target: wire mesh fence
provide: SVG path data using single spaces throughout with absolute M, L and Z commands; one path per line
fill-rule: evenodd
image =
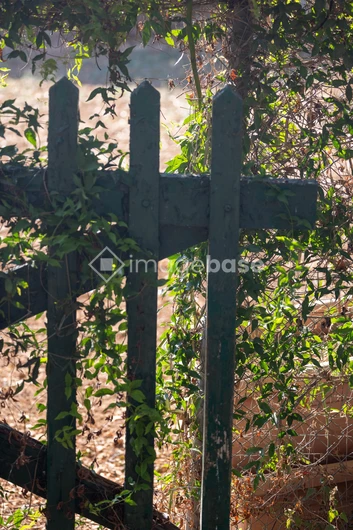
M 350 385 L 349 369 L 338 372 L 331 369 L 329 361 L 321 360 L 318 366 L 311 364 L 304 367 L 299 364 L 290 375 L 293 383 L 286 394 L 276 389 L 276 379 L 272 377 L 255 380 L 251 372 L 235 385 L 235 411 L 233 449 L 233 465 L 235 472 L 232 485 L 232 530 L 273 530 L 310 528 L 308 529 L 353 528 L 353 391 Z M 331 314 L 347 315 L 350 310 L 346 302 L 329 300 L 317 305 L 304 324 L 325 341 L 331 322 Z M 291 409 L 290 420 L 288 414 L 283 421 L 283 410 Z M 263 398 L 266 387 L 267 397 Z

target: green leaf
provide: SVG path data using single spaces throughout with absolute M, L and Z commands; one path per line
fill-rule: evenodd
M 6 278 L 5 281 L 5 289 L 8 294 L 10 294 L 12 293 L 13 285 L 12 281 L 8 278 Z
M 46 55 L 46 53 L 43 53 L 39 54 L 34 57 L 33 57 L 32 61 L 35 62 L 39 61 L 44 59 Z
M 275 445 L 272 441 L 271 443 L 268 450 L 268 454 L 271 459 L 274 456 L 275 452 Z
M 94 394 L 95 397 L 101 397 L 107 395 L 112 395 L 114 394 L 114 390 L 108 388 L 105 388 L 97 390 Z
M 65 377 L 65 385 L 67 386 L 71 386 L 72 382 L 72 377 L 70 373 L 68 372 L 66 372 Z
M 55 419 L 58 420 L 64 419 L 65 418 L 70 415 L 71 415 L 70 413 L 66 411 L 63 411 L 59 413 Z
M 130 394 L 131 398 L 140 403 L 142 403 L 145 401 L 145 397 L 142 391 L 140 390 L 133 390 Z
M 272 410 L 269 404 L 263 401 L 261 401 L 260 403 L 259 401 L 259 406 L 264 413 L 268 414 L 272 414 Z
M 35 133 L 32 128 L 27 128 L 24 132 L 24 134 L 27 140 L 35 147 L 37 147 L 36 137 Z
M 174 40 L 170 35 L 166 35 L 165 38 L 166 43 L 169 45 L 169 46 L 174 47 Z
M 102 88 L 95 88 L 90 94 L 87 100 L 85 101 L 87 102 L 93 99 L 99 94 L 104 95 L 102 94 L 106 93 L 106 90 Z
M 249 455 L 255 454 L 257 453 L 261 453 L 263 449 L 262 447 L 257 447 L 253 446 L 255 447 L 251 447 L 246 450 L 246 454 Z

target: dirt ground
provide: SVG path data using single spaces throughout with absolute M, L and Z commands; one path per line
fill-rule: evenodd
M 92 433 L 96 433 L 102 428 L 101 436 L 94 436 L 88 445 L 85 437 L 77 437 L 77 448 L 84 453 L 83 462 L 87 465 L 94 463 L 95 471 L 116 482 L 122 482 L 124 470 L 124 437 L 115 444 L 116 431 L 122 427 L 121 415 L 115 414 L 112 421 L 107 421 L 107 414 L 100 407 L 94 415 L 95 423 Z M 45 413 L 39 414 L 37 404 L 47 402 L 44 393 L 35 396 L 36 387 L 26 384 L 24 389 L 11 404 L 0 410 L 0 421 L 5 420 L 13 427 L 22 432 L 28 431 L 39 440 L 44 434 L 42 429 L 30 430 L 38 419 L 44 417 Z M 161 93 L 161 170 L 163 170 L 166 161 L 178 153 L 178 147 L 169 137 L 165 126 L 171 127 L 174 133 L 178 130 L 182 121 L 188 114 L 189 110 L 183 96 L 177 97 L 182 91 L 169 91 L 166 85 L 158 87 Z M 48 91 L 50 84 L 46 82 L 39 88 L 38 81 L 28 76 L 17 79 L 10 78 L 6 89 L 0 91 L 0 103 L 6 99 L 16 98 L 16 104 L 22 104 L 26 102 L 34 107 L 38 106 L 42 115 L 40 120 L 43 127 L 41 134 L 41 142 L 44 142 L 47 131 L 48 109 Z M 20 489 L 0 479 L 0 516 L 6 520 L 18 508 L 28 507 L 39 508 L 44 506 L 44 500 L 28 495 L 24 496 Z M 129 96 L 127 93 L 116 102 L 118 116 L 115 120 L 105 119 L 109 135 L 119 142 L 120 149 L 127 152 L 129 140 Z M 0 359 L 0 391 L 4 392 L 10 387 L 14 388 L 21 379 L 26 377 L 26 369 L 17 370 L 18 357 L 9 364 Z M 87 98 L 96 85 L 84 84 L 80 89 L 80 110 L 81 120 L 86 121 L 90 115 L 101 111 L 102 104 L 98 97 L 87 103 Z M 158 334 L 160 335 L 170 318 L 172 302 L 166 302 L 161 288 L 159 297 Z M 168 454 L 165 450 L 158 458 L 155 469 L 159 472 L 165 471 L 168 467 Z M 29 147 L 27 141 L 12 134 L 7 139 L 8 144 L 15 143 L 20 147 Z M 37 530 L 46 528 L 43 515 L 38 522 L 29 528 Z M 37 328 L 43 327 L 43 318 L 37 321 L 33 319 L 27 323 Z M 97 528 L 93 523 L 89 522 L 84 525 L 85 530 Z M 10 522 L 5 528 L 15 528 Z M 0 138 L 0 145 L 4 145 L 4 141 Z M 31 523 L 27 519 L 26 524 Z

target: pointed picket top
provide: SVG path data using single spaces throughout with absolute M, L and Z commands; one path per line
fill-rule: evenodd
M 49 93 L 55 95 L 53 94 L 61 93 L 67 95 L 71 93 L 76 96 L 78 97 L 79 89 L 65 76 L 63 76 L 60 80 L 50 87 L 49 92 Z
M 148 81 L 144 81 L 131 93 L 130 116 L 130 169 L 140 165 L 144 160 L 144 166 L 150 168 L 155 167 L 153 171 L 158 173 L 159 169 L 159 153 L 160 121 L 160 94 Z
M 73 181 L 73 174 L 76 170 L 77 166 L 77 147 L 79 100 L 79 89 L 66 77 L 64 77 L 49 89 L 49 116 L 48 139 L 48 186 L 50 190 L 61 191 L 65 193 L 71 192 L 74 186 Z
M 160 98 L 160 94 L 158 90 L 156 90 L 148 80 L 144 80 L 132 93 L 132 98 L 142 100 L 147 102 L 148 101 L 152 103 L 155 102 L 159 102 Z
M 240 132 L 241 128 L 242 120 L 243 100 L 230 85 L 228 85 L 216 94 L 213 99 L 213 125 L 215 120 L 223 126 L 227 123 L 229 132 L 235 133 L 236 132 Z
M 241 97 L 236 91 L 230 84 L 228 84 L 214 96 L 213 101 L 216 102 L 217 100 L 221 100 L 225 102 L 237 101 L 241 106 L 243 101 Z
M 239 143 L 239 137 L 242 131 L 243 100 L 230 85 L 228 85 L 215 95 L 213 99 L 212 130 L 213 128 L 212 139 L 212 164 L 211 173 L 213 176 L 221 171 L 224 164 L 232 164 L 228 167 L 238 168 L 241 161 L 241 139 Z

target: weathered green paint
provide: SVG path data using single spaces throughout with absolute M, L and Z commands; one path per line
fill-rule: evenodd
M 240 183 L 240 227 L 246 229 L 280 229 L 303 228 L 299 221 L 304 219 L 313 227 L 316 217 L 316 202 L 319 184 L 313 180 L 242 177 Z M 160 256 L 166 257 L 180 250 L 186 249 L 190 242 L 191 246 L 208 239 L 210 195 L 210 179 L 209 175 L 192 176 L 160 174 L 160 195 L 159 199 L 160 227 L 163 236 L 160 248 Z M 99 198 L 93 201 L 94 208 L 98 215 L 108 216 L 112 213 L 127 222 L 129 218 L 129 181 L 128 174 L 121 170 L 111 171 L 97 172 L 97 185 L 103 189 Z M 0 182 L 0 193 L 5 194 L 14 191 L 13 201 L 15 205 L 19 187 L 25 194 L 29 202 L 37 207 L 43 206 L 46 195 L 43 183 L 44 171 L 34 171 L 30 169 L 15 168 L 4 165 L 0 166 L 0 170 L 8 179 L 8 183 Z M 276 193 L 287 197 L 287 205 L 276 197 Z M 177 241 L 174 245 L 174 236 L 177 236 Z M 0 207 L 0 215 L 4 214 Z
M 240 129 L 242 103 L 229 86 L 215 97 L 213 110 L 212 161 L 211 175 L 187 176 L 159 174 L 159 94 L 145 81 L 131 96 L 131 153 L 129 174 L 121 170 L 98 172 L 98 184 L 103 190 L 94 205 L 97 214 L 106 215 L 113 213 L 128 223 L 131 236 L 139 241 L 142 252 L 134 258 L 157 260 L 209 239 L 209 255 L 220 262 L 236 259 L 239 227 L 246 229 L 272 228 L 287 229 L 304 229 L 315 224 L 318 184 L 313 181 L 240 178 L 241 146 Z M 75 449 L 66 449 L 54 439 L 56 431 L 66 426 L 75 426 L 74 418 L 55 420 L 59 413 L 70 409 L 75 400 L 74 385 L 69 399 L 65 396 L 66 375 L 75 376 L 76 321 L 74 296 L 95 288 L 97 278 L 93 278 L 78 290 L 78 266 L 76 256 L 72 254 L 61 264 L 61 268 L 22 266 L 11 272 L 14 277 L 27 279 L 30 288 L 15 300 L 23 304 L 24 308 L 14 307 L 7 298 L 4 279 L 0 280 L 0 296 L 4 301 L 1 306 L 0 328 L 48 309 L 48 410 L 47 495 L 49 511 L 47 530 L 73 530 L 75 505 L 69 494 L 75 486 Z M 204 452 L 202 490 L 202 530 L 227 530 L 229 526 L 230 487 L 236 295 L 236 274 L 222 271 L 208 274 L 207 317 L 207 349 Z M 73 189 L 73 174 L 76 168 L 78 113 L 78 91 L 66 78 L 50 89 L 49 130 L 49 163 L 47 173 L 19 166 L 0 166 L 0 174 L 8 180 L 0 182 L 0 194 L 11 194 L 11 190 L 20 187 L 26 200 L 36 207 L 48 206 L 47 190 L 43 183 L 46 178 L 48 189 L 66 195 Z M 128 277 L 130 293 L 127 300 L 128 322 L 128 344 L 127 369 L 129 380 L 142 380 L 141 388 L 150 407 L 155 405 L 155 368 L 157 301 L 157 273 L 151 263 L 147 271 L 131 272 Z M 125 506 L 123 519 L 130 530 L 151 530 L 153 514 L 153 455 L 147 469 L 151 489 L 135 494 L 136 507 Z M 126 483 L 129 488 L 129 478 L 140 482 L 136 467 L 139 463 L 131 444 L 135 435 L 127 428 L 126 461 Z M 5 466 L 13 474 L 6 479 L 21 485 L 22 475 Z M 13 193 L 13 205 L 18 211 L 22 198 Z M 153 435 L 148 438 L 149 451 L 153 453 Z M 111 241 L 102 239 L 102 247 L 111 247 Z M 5 213 L 0 206 L 0 216 Z
M 160 127 L 159 123 L 160 107 L 160 94 L 147 82 L 143 82 L 133 93 L 131 99 L 130 136 L 130 177 L 131 181 L 129 199 L 129 232 L 143 250 L 133 258 L 150 260 L 146 269 L 141 265 L 128 273 L 129 292 L 127 301 L 128 331 L 127 373 L 130 380 L 143 380 L 140 389 L 146 397 L 145 403 L 151 408 L 155 408 L 156 358 L 157 283 L 157 268 L 159 248 L 159 147 Z M 153 434 L 147 436 L 150 454 L 146 453 L 146 446 L 142 451 L 142 460 L 149 458 L 147 470 L 149 480 L 143 480 L 136 471 L 141 462 L 141 455 L 136 455 L 132 444 L 136 438 L 135 432 L 131 434 L 127 421 L 126 439 L 125 481 L 128 488 L 131 479 L 136 483 L 149 483 L 150 489 L 138 491 L 133 498 L 138 506 L 126 506 L 124 523 L 132 530 L 148 529 L 152 528 L 153 496 Z M 134 407 L 139 404 L 129 397 L 130 406 Z M 128 417 L 132 413 L 128 408 Z
M 245 229 L 268 228 L 286 229 L 306 227 L 300 223 L 303 219 L 313 227 L 316 215 L 316 202 L 318 186 L 316 181 L 269 179 L 241 178 L 240 187 L 240 227 Z M 208 176 L 188 177 L 173 175 L 161 175 L 160 180 L 159 217 L 159 258 L 162 259 L 208 239 L 210 180 Z M 16 268 L 11 274 L 16 277 L 28 280 L 30 293 L 22 289 L 22 295 L 14 297 L 14 301 L 21 303 L 24 307 L 18 307 L 5 300 L 0 306 L 0 329 L 4 329 L 12 323 L 47 310 L 47 277 L 46 266 L 42 264 L 37 268 L 27 264 Z M 127 175 L 120 171 L 107 171 L 106 178 L 99 177 L 99 186 L 107 188 L 95 205 L 98 214 L 115 213 L 119 218 L 129 223 L 129 187 L 126 183 Z M 31 170 L 5 171 L 5 175 L 12 179 L 22 190 L 27 189 L 27 198 L 34 204 L 40 206 L 41 187 L 44 175 L 41 171 L 36 177 Z M 82 288 L 82 293 L 92 290 L 95 286 L 94 281 L 98 279 L 93 276 L 92 281 Z M 5 281 L 0 280 L 0 299 L 6 299 Z M 288 204 L 278 200 L 274 194 L 274 190 L 287 196 Z M 101 238 L 102 248 L 111 246 L 111 240 Z M 6 191 L 0 182 L 0 190 Z M 117 248 L 115 254 L 120 255 Z M 25 184 L 26 178 L 30 184 Z
M 242 117 L 242 102 L 229 85 L 214 97 L 212 120 L 212 152 L 210 202 L 209 253 L 210 259 L 219 265 L 219 270 L 213 273 L 211 266 L 207 272 L 207 330 L 204 426 L 201 511 L 201 530 L 228 530 L 230 519 L 230 490 L 232 443 L 232 427 L 235 351 L 235 319 L 237 274 L 229 271 L 231 261 L 236 262 L 238 255 L 240 204 L 240 178 L 242 147 L 241 139 Z M 222 268 L 227 263 L 227 272 Z
M 48 298 L 47 305 L 48 360 L 47 367 L 48 396 L 47 401 L 48 440 L 47 459 L 47 530 L 73 530 L 75 526 L 75 502 L 70 492 L 75 488 L 76 476 L 75 439 L 73 439 L 73 448 L 66 448 L 55 439 L 56 433 L 65 427 L 75 428 L 75 418 L 70 416 L 60 420 L 55 419 L 61 411 L 71 411 L 71 406 L 76 401 L 74 388 L 76 344 L 76 317 L 75 300 L 73 294 L 77 284 L 76 255 L 72 253 L 61 261 L 60 268 L 48 266 L 47 275 Z M 73 174 L 76 169 L 78 118 L 78 89 L 64 77 L 49 90 L 48 183 L 49 193 L 58 192 L 66 196 L 74 189 Z M 72 380 L 72 391 L 69 399 L 65 394 L 68 376 Z M 56 198 L 55 193 L 52 197 L 54 210 Z M 57 235 L 61 228 L 55 227 Z M 50 247 L 49 254 L 54 251 Z M 49 226 L 49 233 L 53 230 Z

